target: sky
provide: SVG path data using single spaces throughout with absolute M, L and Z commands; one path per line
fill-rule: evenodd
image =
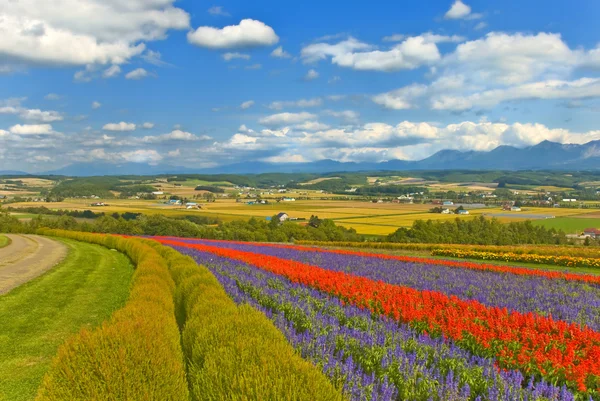
M 501 145 L 528 147 L 544 140 L 578 144 L 600 139 L 600 27 L 597 23 L 600 1 L 521 0 L 391 1 L 305 1 L 300 2 L 163 0 L 0 0 L 0 170 L 49 171 L 74 163 L 142 163 L 199 168 L 255 161 L 286 163 L 331 159 L 346 162 L 377 162 L 398 159 L 419 160 L 443 149 L 487 151 Z

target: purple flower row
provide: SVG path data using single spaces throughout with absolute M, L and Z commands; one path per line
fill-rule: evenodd
M 238 303 L 248 303 L 261 310 L 272 320 L 304 358 L 319 366 L 332 382 L 342 388 L 351 400 L 548 400 L 574 400 L 573 394 L 566 389 L 524 378 L 520 372 L 500 372 L 495 368 L 493 360 L 475 356 L 444 339 L 416 333 L 407 326 L 384 317 L 374 316 L 368 311 L 342 304 L 340 300 L 244 263 L 183 247 L 175 247 L 178 251 L 191 256 L 199 263 L 208 267 L 216 276 L 231 297 Z
M 600 332 L 600 288 L 583 282 L 550 279 L 534 276 L 524 276 L 435 265 L 408 263 L 397 260 L 375 258 L 366 256 L 351 255 L 246 244 L 223 241 L 219 242 L 187 239 L 181 241 L 191 243 L 199 243 L 274 256 L 318 266 L 330 270 L 341 271 L 375 280 L 422 290 L 436 291 L 466 299 L 476 300 L 486 305 L 501 307 L 524 313 L 531 312 L 561 320 L 580 324 Z

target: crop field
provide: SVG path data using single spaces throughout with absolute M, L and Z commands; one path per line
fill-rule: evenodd
M 281 245 L 161 237 L 155 239 L 193 258 L 212 272 L 235 302 L 248 304 L 266 314 L 304 358 L 316 366 L 351 400 L 375 399 L 396 400 L 555 400 L 600 400 L 600 360 L 596 357 L 600 351 L 600 277 L 596 275 L 564 274 L 557 271 L 497 265 L 486 266 L 469 262 L 416 258 Z
M 0 401 L 21 401 L 32 400 L 59 346 L 70 336 L 85 327 L 94 327 L 110 316 L 112 312 L 122 306 L 128 294 L 129 283 L 133 272 L 132 265 L 124 255 L 95 245 L 65 240 L 69 250 L 66 259 L 50 271 L 0 297 L 0 381 Z
M 461 216 L 427 213 L 435 204 L 410 204 L 378 203 L 356 200 L 323 200 L 319 199 L 297 200 L 293 202 L 276 202 L 271 200 L 269 204 L 259 204 L 249 205 L 247 200 L 238 203 L 233 199 L 218 199 L 214 202 L 205 203 L 199 200 L 203 209 L 188 209 L 184 207 L 166 205 L 164 200 L 145 200 L 115 199 L 103 200 L 110 206 L 98 207 L 89 206 L 97 200 L 83 199 L 68 199 L 62 202 L 43 204 L 32 202 L 13 203 L 11 207 L 37 207 L 41 205 L 54 209 L 89 210 L 110 214 L 115 212 L 122 213 L 127 212 L 149 214 L 164 214 L 168 216 L 198 215 L 217 218 L 227 222 L 240 219 L 247 220 L 252 217 L 265 218 L 283 212 L 294 218 L 308 219 L 313 215 L 323 218 L 333 219 L 338 224 L 348 228 L 355 228 L 359 234 L 378 235 L 386 235 L 393 232 L 400 227 L 409 227 L 417 220 L 451 220 L 456 218 L 469 219 L 482 215 L 489 217 L 496 216 L 503 223 L 523 221 L 530 219 L 541 219 L 566 216 L 573 217 L 594 217 L 594 209 L 524 207 L 521 212 L 506 212 L 497 207 L 470 209 L 470 214 Z M 22 215 L 22 219 L 34 217 Z M 457 206 L 448 206 L 451 210 Z
M 571 234 L 581 233 L 585 228 L 600 228 L 600 217 L 594 218 L 581 218 L 587 215 L 583 215 L 579 217 L 563 217 L 554 219 L 535 221 L 534 224 L 549 228 L 554 228 L 558 230 L 562 230 L 566 233 Z

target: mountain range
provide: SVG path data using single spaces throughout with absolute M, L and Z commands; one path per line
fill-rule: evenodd
M 581 144 L 562 144 L 548 141 L 544 141 L 536 145 L 523 148 L 508 146 L 500 146 L 490 151 L 472 151 L 442 150 L 425 159 L 417 161 L 393 160 L 378 163 L 362 162 L 340 162 L 332 160 L 323 160 L 306 163 L 270 163 L 258 161 L 248 161 L 211 168 L 199 169 L 160 164 L 152 165 L 137 163 L 112 164 L 108 163 L 78 163 L 41 174 L 50 174 L 72 176 L 121 175 L 148 175 L 184 173 L 191 174 L 254 174 L 278 172 L 283 173 L 315 173 L 390 170 L 396 171 L 409 170 L 561 170 L 593 170 L 600 169 L 600 140 Z M 7 173 L 0 170 L 0 175 Z

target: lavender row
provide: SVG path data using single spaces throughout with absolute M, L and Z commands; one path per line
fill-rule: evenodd
M 234 243 L 225 241 L 213 242 L 198 240 L 183 240 L 190 243 L 201 243 L 279 257 L 318 266 L 326 269 L 344 272 L 390 283 L 409 287 L 419 290 L 437 291 L 464 299 L 476 300 L 486 305 L 505 308 L 523 313 L 531 312 L 582 325 L 600 332 L 600 288 L 586 283 L 533 276 L 523 276 L 504 273 L 466 269 L 436 265 L 408 263 L 397 260 L 382 259 L 365 256 L 350 255 L 247 244 Z
M 351 400 L 535 400 L 573 400 L 573 394 L 564 388 L 560 389 L 544 383 L 526 379 L 518 372 L 500 372 L 495 368 L 493 360 L 475 356 L 446 340 L 416 333 L 408 327 L 384 317 L 374 316 L 368 311 L 342 304 L 338 299 L 243 263 L 186 248 L 175 248 L 211 269 L 233 299 L 239 303 L 247 302 L 267 314 L 304 357 L 320 367 L 333 382 L 342 388 Z

